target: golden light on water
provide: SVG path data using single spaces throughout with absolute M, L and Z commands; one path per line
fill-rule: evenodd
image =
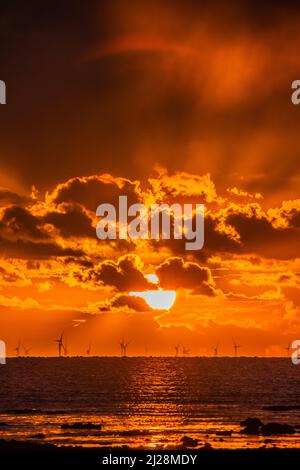
M 138 297 L 143 298 L 150 307 L 154 309 L 161 310 L 169 310 L 173 305 L 175 301 L 176 297 L 176 292 L 172 290 L 173 291 L 167 290 L 148 290 L 150 291 L 138 292 L 130 292 L 130 296 L 134 296 Z

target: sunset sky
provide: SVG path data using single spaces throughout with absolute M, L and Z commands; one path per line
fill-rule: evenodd
M 179 343 L 193 354 L 211 355 L 218 342 L 220 355 L 233 355 L 233 339 L 241 345 L 242 355 L 286 356 L 285 348 L 300 335 L 300 294 L 299 290 L 300 234 L 300 108 L 291 104 L 291 82 L 300 78 L 300 7 L 298 2 L 288 1 L 284 10 L 259 1 L 203 1 L 137 0 L 50 2 L 9 0 L 1 5 L 0 30 L 0 77 L 7 85 L 7 104 L 0 106 L 0 337 L 5 342 L 10 356 L 19 342 L 34 355 L 53 355 L 57 353 L 56 339 L 64 331 L 70 355 L 84 354 L 91 341 L 93 354 L 118 355 L 121 337 L 129 341 L 128 355 L 174 355 L 174 346 Z M 186 252 L 183 240 L 143 241 L 122 240 L 102 241 L 96 238 L 96 207 L 102 203 L 117 203 L 119 195 L 127 195 L 130 202 L 201 203 L 205 205 L 205 241 L 203 250 Z M 177 292 L 174 304 L 169 310 L 152 309 L 142 297 L 129 294 L 159 289 Z

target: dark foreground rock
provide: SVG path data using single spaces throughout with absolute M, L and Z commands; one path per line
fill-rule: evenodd
M 275 423 L 269 423 L 267 424 L 262 426 L 261 431 L 262 435 L 267 436 L 277 435 L 288 434 L 293 434 L 296 432 L 294 427 L 291 426 L 287 424 Z
M 246 426 L 241 431 L 241 433 L 251 435 L 258 435 L 263 425 L 263 423 L 257 418 L 247 418 L 246 420 L 242 421 L 241 421 L 240 425 L 242 426 Z
M 248 418 L 241 422 L 241 426 L 246 426 L 240 431 L 242 434 L 253 435 L 260 435 L 267 436 L 278 435 L 293 434 L 297 431 L 294 427 L 288 424 L 276 423 L 269 423 L 265 424 L 257 418 Z
M 197 447 L 198 443 L 198 439 L 195 439 L 188 436 L 184 435 L 181 439 L 182 446 L 185 447 Z

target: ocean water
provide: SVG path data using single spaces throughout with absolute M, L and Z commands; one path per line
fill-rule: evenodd
M 119 446 L 142 447 L 150 449 L 161 448 L 171 448 L 178 446 L 183 435 L 198 439 L 198 446 L 208 442 L 215 448 L 243 448 L 267 446 L 288 447 L 300 447 L 300 429 L 292 435 L 266 437 L 260 436 L 246 436 L 240 433 L 240 421 L 248 417 L 259 417 L 264 423 L 277 422 L 300 425 L 300 366 L 292 365 L 290 359 L 232 358 L 149 358 L 22 358 L 8 359 L 7 364 L 0 367 L 0 438 L 53 443 L 59 445 L 105 446 Z M 299 408 L 282 411 L 265 411 L 262 407 L 274 405 L 299 406 Z M 79 422 L 95 424 L 93 429 L 64 428 L 63 424 L 73 424 Z M 230 436 L 221 436 L 223 431 L 232 431 Z

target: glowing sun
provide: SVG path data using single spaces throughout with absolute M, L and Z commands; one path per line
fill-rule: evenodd
M 176 291 L 172 290 L 164 290 L 159 288 L 156 290 L 151 290 L 139 292 L 130 292 L 129 295 L 138 297 L 143 298 L 148 305 L 153 309 L 160 310 L 169 310 L 173 305 L 175 301 L 176 297 Z M 154 274 L 146 274 L 145 276 L 151 283 L 156 284 L 160 283 L 158 277 Z
M 161 310 L 169 310 L 173 305 L 175 301 L 176 295 L 176 291 L 162 290 L 148 290 L 150 291 L 136 292 L 130 292 L 130 296 L 134 296 L 138 297 L 143 298 L 150 307 L 154 309 Z

